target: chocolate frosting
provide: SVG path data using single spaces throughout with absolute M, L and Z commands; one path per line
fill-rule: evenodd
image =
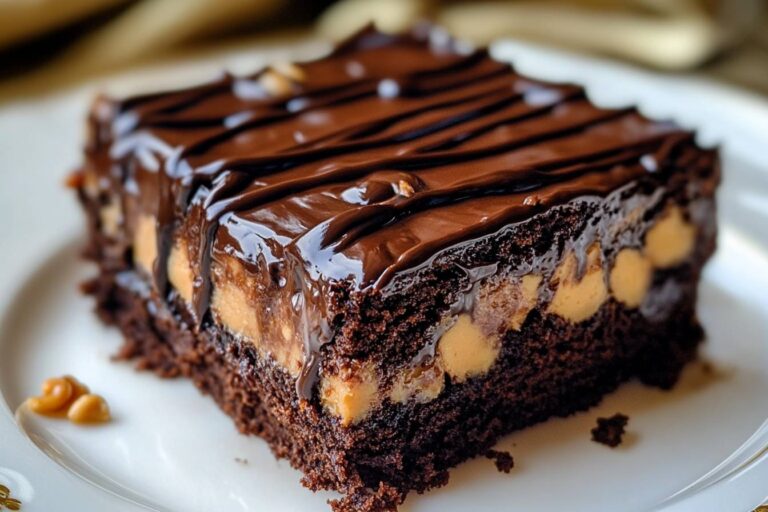
M 545 83 L 520 75 L 507 64 L 492 60 L 485 50 L 473 50 L 451 40 L 439 29 L 420 27 L 407 34 L 386 35 L 367 28 L 341 44 L 326 58 L 298 64 L 303 78 L 290 81 L 288 94 L 273 96 L 263 84 L 263 71 L 250 76 L 225 75 L 206 85 L 96 105 L 89 158 L 108 180 L 120 180 L 125 190 L 134 190 L 146 211 L 158 217 L 158 257 L 155 276 L 159 290 L 166 289 L 166 263 L 175 231 L 182 229 L 197 241 L 193 256 L 195 314 L 201 323 L 209 306 L 211 261 L 218 250 L 255 265 L 265 264 L 296 292 L 295 307 L 312 327 L 307 340 L 307 359 L 316 359 L 316 347 L 331 336 L 321 305 L 329 284 L 346 280 L 353 288 L 386 290 L 392 280 L 440 252 L 579 196 L 604 195 L 622 185 L 649 174 L 673 171 L 674 162 L 693 151 L 692 135 L 667 122 L 650 122 L 633 109 L 602 109 L 592 105 L 578 85 Z

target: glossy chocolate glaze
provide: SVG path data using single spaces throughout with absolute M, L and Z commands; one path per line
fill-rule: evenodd
M 299 387 L 304 397 L 310 394 L 319 346 L 332 337 L 325 308 L 329 287 L 343 280 L 356 290 L 373 289 L 386 293 L 392 280 L 440 253 L 577 197 L 606 194 L 641 177 L 674 172 L 686 160 L 715 157 L 696 148 L 691 135 L 671 123 L 649 121 L 632 109 L 600 109 L 589 103 L 582 88 L 573 85 L 544 83 L 516 74 L 509 65 L 491 60 L 485 50 L 468 50 L 434 29 L 418 28 L 406 35 L 386 35 L 367 29 L 343 43 L 324 59 L 298 64 L 303 78 L 291 81 L 289 93 L 273 96 L 260 80 L 264 72 L 244 77 L 228 75 L 208 84 L 179 91 L 141 96 L 118 102 L 98 101 L 92 112 L 92 139 L 87 149 L 88 164 L 98 171 L 105 190 L 117 185 L 135 197 L 136 208 L 157 218 L 158 250 L 154 281 L 161 292 L 167 289 L 167 259 L 177 232 L 190 242 L 194 276 L 193 311 L 199 323 L 205 319 L 211 292 L 211 263 L 217 252 L 237 257 L 249 265 L 268 270 L 293 298 L 293 307 L 301 318 L 307 357 Z

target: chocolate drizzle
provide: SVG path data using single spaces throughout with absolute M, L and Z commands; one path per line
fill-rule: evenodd
M 302 319 L 306 366 L 297 386 L 302 397 L 310 397 L 320 346 L 332 338 L 327 300 L 332 283 L 350 281 L 357 290 L 371 288 L 384 293 L 399 274 L 410 271 L 444 250 L 529 217 L 546 208 L 584 195 L 603 195 L 633 180 L 674 169 L 674 159 L 692 146 L 692 136 L 672 124 L 647 121 L 633 109 L 601 110 L 588 102 L 582 89 L 571 84 L 547 84 L 516 74 L 509 65 L 491 60 L 485 50 L 468 52 L 452 41 L 434 37 L 421 27 L 406 35 L 385 35 L 367 28 L 340 45 L 328 57 L 299 65 L 305 78 L 291 83 L 291 93 L 270 96 L 260 82 L 263 72 L 244 77 L 225 76 L 208 84 L 179 91 L 135 97 L 116 105 L 118 111 L 110 135 L 91 152 L 94 159 L 106 151 L 126 168 L 129 161 L 140 193 L 156 199 L 157 239 L 158 256 L 154 276 L 158 290 L 167 291 L 167 261 L 178 230 L 197 242 L 192 249 L 193 313 L 201 325 L 209 308 L 212 265 L 217 252 L 233 255 L 252 266 L 264 261 L 277 267 Z M 157 170 L 145 162 L 163 162 Z

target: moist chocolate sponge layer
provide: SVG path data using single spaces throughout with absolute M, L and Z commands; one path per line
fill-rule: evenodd
M 83 287 L 95 297 L 100 318 L 121 329 L 126 341 L 119 356 L 136 360 L 139 368 L 150 369 L 165 377 L 181 375 L 191 378 L 202 392 L 210 394 L 244 434 L 256 434 L 268 442 L 276 456 L 287 459 L 305 474 L 303 484 L 312 489 L 334 489 L 346 496 L 333 506 L 338 510 L 390 510 L 403 500 L 410 489 L 420 492 L 447 483 L 449 468 L 469 458 L 485 453 L 502 435 L 555 416 L 565 416 L 598 403 L 602 396 L 632 376 L 665 388 L 673 385 L 684 363 L 693 358 L 703 333 L 693 312 L 700 267 L 714 248 L 711 234 L 703 238 L 690 265 L 675 271 L 678 293 L 676 303 L 664 320 L 651 321 L 636 309 L 628 309 L 611 298 L 592 319 L 576 325 L 534 309 L 520 332 L 506 332 L 498 361 L 487 374 L 460 384 L 448 382 L 440 396 L 430 402 L 389 405 L 359 424 L 342 427 L 337 419 L 325 413 L 316 394 L 310 402 L 297 399 L 293 378 L 280 366 L 259 356 L 250 343 L 237 338 L 210 323 L 197 333 L 188 327 L 192 318 L 178 297 L 163 301 L 132 267 L 128 252 L 119 250 L 120 244 L 103 237 L 98 228 L 97 205 L 84 198 L 90 221 L 92 239 L 86 254 L 97 262 L 101 273 Z M 423 328 L 420 315 L 404 316 L 399 336 L 412 332 L 417 337 Z M 345 329 L 362 332 L 364 319 L 352 318 Z
M 211 395 L 244 434 L 256 434 L 267 441 L 277 457 L 285 458 L 305 474 L 303 484 L 312 489 L 334 489 L 351 496 L 353 500 L 365 495 L 364 488 L 378 489 L 381 483 L 393 490 L 388 498 L 399 502 L 409 490 L 421 491 L 447 483 L 447 469 L 490 448 L 501 435 L 556 416 L 564 416 L 597 404 L 604 394 L 632 376 L 663 387 L 672 386 L 685 362 L 693 358 L 703 332 L 693 318 L 690 302 L 683 305 L 662 324 L 647 330 L 642 319 L 611 302 L 589 326 L 571 327 L 568 335 L 585 340 L 581 345 L 560 343 L 564 326 L 536 317 L 525 334 L 505 341 L 504 355 L 490 376 L 467 385 L 447 389 L 440 399 L 407 412 L 396 410 L 362 426 L 344 429 L 315 407 L 299 407 L 290 376 L 276 366 L 260 359 L 251 347 L 212 327 L 196 336 L 182 326 L 165 306 L 158 315 L 148 312 L 148 300 L 120 283 L 137 277 L 105 272 L 87 285 L 88 291 L 97 297 L 100 317 L 119 327 L 126 338 L 120 356 L 137 359 L 139 367 L 151 369 L 164 376 L 183 375 L 192 379 L 201 391 Z

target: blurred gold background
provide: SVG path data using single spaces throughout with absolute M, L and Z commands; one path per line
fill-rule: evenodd
M 130 66 L 209 55 L 266 44 L 279 44 L 315 37 L 339 39 L 372 20 L 383 30 L 402 30 L 417 20 L 428 19 L 442 25 L 455 35 L 481 45 L 504 35 L 576 51 L 588 52 L 628 61 L 669 73 L 698 74 L 738 85 L 768 95 L 768 3 L 764 0 L 338 0 L 35 0 L 0 0 L 0 102 L 59 90 Z

